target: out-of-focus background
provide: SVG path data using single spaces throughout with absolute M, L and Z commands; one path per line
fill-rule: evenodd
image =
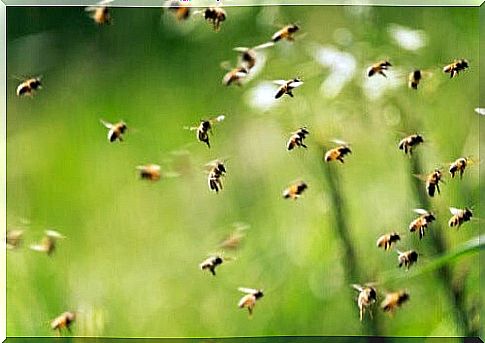
M 478 255 L 469 255 L 446 264 L 446 271 L 418 271 L 478 234 L 480 221 L 467 222 L 459 230 L 448 228 L 449 207 L 473 206 L 479 218 L 479 162 L 469 167 L 462 180 L 446 178 L 441 194 L 429 200 L 419 195 L 425 184 L 412 176 L 413 172 L 425 173 L 446 165 L 461 156 L 478 157 L 480 117 L 472 110 L 478 106 L 478 8 L 424 8 L 337 6 L 227 7 L 227 18 L 217 33 L 198 15 L 182 23 L 158 8 L 112 8 L 113 25 L 97 27 L 81 7 L 8 7 L 7 42 L 8 68 L 7 229 L 24 229 L 24 245 L 7 253 L 7 336 L 55 336 L 48 322 L 65 310 L 79 310 L 73 336 L 194 337 L 279 335 L 351 335 L 368 334 L 422 336 L 478 334 L 479 286 Z M 234 47 L 251 47 L 267 41 L 280 26 L 294 22 L 302 26 L 293 43 L 284 41 L 259 53 L 257 67 L 243 87 L 223 87 L 221 62 L 238 63 Z M 385 291 L 407 290 L 412 298 L 391 317 L 375 306 L 373 322 L 368 317 L 360 324 L 355 292 L 349 283 L 376 282 L 381 303 Z M 210 253 L 219 252 L 219 241 L 243 224 L 246 237 L 238 251 L 225 253 L 236 259 L 221 265 L 215 278 L 197 266 Z M 376 249 L 377 237 L 393 230 L 403 234 L 399 250 L 416 249 L 421 257 L 409 272 L 397 269 L 397 252 Z M 428 205 L 438 218 L 422 241 L 406 229 L 415 216 L 411 209 Z M 223 112 L 227 119 L 214 128 L 211 150 L 196 140 L 194 133 L 183 128 Z M 204 164 L 217 158 L 226 159 L 227 172 L 220 195 L 208 191 Z M 324 165 L 321 149 L 331 147 L 335 138 L 350 142 L 353 151 L 344 164 Z M 236 306 L 240 297 L 239 286 L 265 289 L 265 296 L 258 302 L 252 319 Z M 27 248 L 41 239 L 45 229 L 54 229 L 65 235 L 51 257 Z M 139 180 L 135 166 L 153 162 L 180 176 L 153 182 Z M 270 80 L 291 78 L 301 76 L 306 83 L 294 91 L 295 96 L 273 100 L 275 89 Z M 16 97 L 17 78 L 41 75 L 44 86 L 32 99 Z M 113 122 L 124 119 L 129 128 L 124 142 L 108 143 L 100 118 Z M 401 137 L 418 132 L 427 140 L 410 159 L 396 148 Z M 284 146 L 291 132 L 302 126 L 309 127 L 308 148 L 288 152 Z M 458 57 L 470 60 L 470 69 L 451 80 L 440 69 Z M 310 186 L 298 201 L 282 199 L 282 190 L 299 178 Z M 366 67 L 381 59 L 389 59 L 393 65 L 387 77 L 366 78 Z M 407 75 L 418 67 L 425 75 L 417 91 L 407 88 Z

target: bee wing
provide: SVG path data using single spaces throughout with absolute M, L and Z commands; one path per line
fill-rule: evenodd
M 100 119 L 101 124 L 105 126 L 106 128 L 111 129 L 113 128 L 113 124 L 110 123 L 105 121 L 102 119 Z
M 251 49 L 253 50 L 259 50 L 274 46 L 274 42 L 266 42 L 268 43 L 264 43 L 256 46 Z
M 452 207 L 449 208 L 449 209 L 452 214 L 454 215 L 458 215 L 462 213 L 463 211 L 459 209 Z
M 278 85 L 281 86 L 285 85 L 287 82 L 286 80 L 274 80 L 273 83 Z
M 423 209 L 417 208 L 419 209 L 413 209 L 414 212 L 421 215 L 428 214 L 429 212 Z
M 257 290 L 250 288 L 240 287 L 237 289 L 241 292 L 248 294 L 253 294 L 258 292 Z
M 426 181 L 427 179 L 427 175 L 417 174 L 413 174 L 413 176 L 423 181 Z
M 474 109 L 475 112 L 480 115 L 485 115 L 485 108 L 479 107 L 478 107 Z
M 198 127 L 194 126 L 188 127 L 190 126 L 184 126 L 183 128 L 187 130 L 193 131 L 198 129 Z
M 303 81 L 294 81 L 290 82 L 289 86 L 293 88 L 296 88 L 302 85 L 303 85 Z
M 340 139 L 333 139 L 330 141 L 339 145 L 341 145 L 348 146 L 349 144 L 349 143 Z
M 30 245 L 29 248 L 34 251 L 42 252 L 46 252 L 47 251 L 46 246 L 39 244 L 32 244 L 34 245 Z
M 212 123 L 210 124 L 221 122 L 225 119 L 225 115 L 222 115 L 222 114 L 218 116 L 210 119 L 208 120 Z
M 163 175 L 163 177 L 168 178 L 172 178 L 179 177 L 180 175 L 179 173 L 175 172 L 164 172 Z
M 246 47 L 237 47 L 232 49 L 234 50 L 232 51 L 235 51 L 243 53 L 249 51 L 250 49 Z
M 361 285 L 356 284 L 352 284 L 351 287 L 360 292 L 364 289 L 363 288 Z
M 65 236 L 54 230 L 46 230 L 45 233 L 45 235 L 51 238 L 60 239 L 66 238 L 65 237 Z

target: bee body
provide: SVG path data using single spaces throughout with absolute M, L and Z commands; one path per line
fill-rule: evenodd
M 212 119 L 206 120 L 201 120 L 200 124 L 196 127 L 192 127 L 188 129 L 195 130 L 196 130 L 196 134 L 197 140 L 204 143 L 210 148 L 209 133 L 211 132 L 212 128 L 215 123 L 223 121 L 225 118 L 224 114 L 217 117 Z
M 464 157 L 460 158 L 459 158 L 452 163 L 449 168 L 449 172 L 452 178 L 454 178 L 457 172 L 458 173 L 459 171 L 460 177 L 461 179 L 462 177 L 464 172 L 470 161 L 468 158 Z
M 225 175 L 226 171 L 224 164 L 220 161 L 219 161 L 214 162 L 214 163 L 209 171 L 208 179 L 208 183 L 210 190 L 215 191 L 217 194 L 223 188 L 222 186 L 222 182 L 221 178 Z
M 219 7 L 209 7 L 203 11 L 203 15 L 205 20 L 211 23 L 213 26 L 214 31 L 219 31 L 221 22 L 225 21 L 227 16 L 225 10 Z
M 349 146 L 345 144 L 336 147 L 329 150 L 325 153 L 324 158 L 325 162 L 338 161 L 339 161 L 344 164 L 344 157 L 352 152 Z
M 301 195 L 308 187 L 306 183 L 302 181 L 296 182 L 298 183 L 293 184 L 286 189 L 285 189 L 283 193 L 283 197 L 287 199 L 288 198 L 295 200 L 299 198 Z
M 272 39 L 271 37 L 272 42 L 277 42 L 281 40 L 295 41 L 294 40 L 294 34 L 300 29 L 298 25 L 292 24 L 291 24 L 284 27 L 275 33 L 273 34 Z
M 66 329 L 70 332 L 70 326 L 72 325 L 76 318 L 76 314 L 73 312 L 68 311 L 63 313 L 53 320 L 50 323 L 52 330 L 58 330 L 59 334 L 60 334 L 62 329 Z
M 408 270 L 411 266 L 417 262 L 418 258 L 418 254 L 417 252 L 413 250 L 408 250 L 410 251 L 402 252 L 398 252 L 398 257 L 399 267 L 403 266 Z
M 437 169 L 436 170 L 429 174 L 426 178 L 425 187 L 426 185 L 426 190 L 429 196 L 432 197 L 435 195 L 435 190 L 439 195 L 440 193 L 439 182 L 441 181 L 442 175 L 441 171 Z
M 399 142 L 398 147 L 399 149 L 404 151 L 405 154 L 407 154 L 411 155 L 414 147 L 424 142 L 424 140 L 422 136 L 418 134 L 414 134 L 404 138 Z
M 456 227 L 458 228 L 464 223 L 471 220 L 473 216 L 472 212 L 469 208 L 459 209 L 451 207 L 450 210 L 453 216 L 450 219 L 448 223 L 449 227 Z
M 443 70 L 444 73 L 449 73 L 451 78 L 458 76 L 459 72 L 463 71 L 469 68 L 469 64 L 468 60 L 464 59 L 459 59 L 457 60 L 456 60 L 452 63 L 444 67 Z
M 6 233 L 6 247 L 11 250 L 17 248 L 22 244 L 23 236 L 24 231 L 15 229 L 16 230 L 8 230 Z
M 384 61 L 380 61 L 374 64 L 368 68 L 367 73 L 368 77 L 371 77 L 376 74 L 379 74 L 385 77 L 387 77 L 387 75 L 383 72 L 387 70 L 392 66 L 390 62 L 386 60 L 382 60 Z
M 415 232 L 415 231 L 419 232 L 419 237 L 421 240 L 424 236 L 426 228 L 427 229 L 429 224 L 433 222 L 436 218 L 433 213 L 420 209 L 415 210 L 420 216 L 415 219 L 409 224 L 409 228 L 410 232 Z
M 291 80 L 281 80 L 273 81 L 280 86 L 277 91 L 275 95 L 275 99 L 277 99 L 281 97 L 286 94 L 290 96 L 290 97 L 294 97 L 292 90 L 302 85 L 303 83 L 299 78 L 295 78 Z
M 244 67 L 238 67 L 231 70 L 224 75 L 222 82 L 224 85 L 229 86 L 232 84 L 235 84 L 241 87 L 242 81 L 248 74 L 249 70 Z
M 161 166 L 156 164 L 147 164 L 149 165 L 145 165 L 137 166 L 136 168 L 139 172 L 140 178 L 143 179 L 152 181 L 156 181 L 160 180 L 161 176 Z
M 190 8 L 187 6 L 182 5 L 179 1 L 175 0 L 176 1 L 169 1 L 168 10 L 172 12 L 177 20 L 181 21 L 183 20 L 187 20 L 190 16 Z
M 85 11 L 90 12 L 90 16 L 91 18 L 96 24 L 101 25 L 111 24 L 112 20 L 110 11 L 108 7 L 103 5 L 105 5 L 113 1 L 114 0 L 103 0 L 98 3 L 98 4 L 94 6 L 90 6 L 85 8 Z
M 422 74 L 421 70 L 415 70 L 409 74 L 408 83 L 409 87 L 413 89 L 417 89 L 421 79 L 422 79 Z
M 270 47 L 274 45 L 274 43 L 272 42 L 268 42 L 251 48 L 243 47 L 237 47 L 232 50 L 236 51 L 240 53 L 239 61 L 239 65 L 249 71 L 250 70 L 256 65 L 257 59 L 257 55 L 256 51 Z
M 214 277 L 216 274 L 215 270 L 217 266 L 221 265 L 224 261 L 222 257 L 215 255 L 217 256 L 211 256 L 209 257 L 201 263 L 200 264 L 199 266 L 201 270 L 209 270 Z
M 307 147 L 303 142 L 303 141 L 309 133 L 309 132 L 306 127 L 303 127 L 297 130 L 298 131 L 293 132 L 287 143 L 287 150 L 291 150 L 295 148 L 296 147 L 302 147 L 307 148 Z
M 263 291 L 258 289 L 240 288 L 238 290 L 244 293 L 246 293 L 240 300 L 238 304 L 239 309 L 240 308 L 247 308 L 250 316 L 252 315 L 254 307 L 255 307 L 257 300 L 258 300 L 263 297 Z
M 377 247 L 382 248 L 387 251 L 391 248 L 393 244 L 397 243 L 400 239 L 400 235 L 395 232 L 391 232 L 393 233 L 386 234 L 379 237 L 377 241 Z
M 31 78 L 26 80 L 19 84 L 16 90 L 16 95 L 20 97 L 23 96 L 28 96 L 32 97 L 34 92 L 42 88 L 41 78 L 37 77 L 35 78 Z
M 398 308 L 402 306 L 405 302 L 409 300 L 410 296 L 409 295 L 406 291 L 399 291 L 386 294 L 385 298 L 381 304 L 381 308 L 382 308 L 384 312 L 388 312 L 392 313 L 393 312 Z
M 359 293 L 357 300 L 357 304 L 359 309 L 360 321 L 363 320 L 366 309 L 370 309 L 373 304 L 377 301 L 377 292 L 375 288 L 370 286 L 353 285 L 354 289 L 358 291 Z M 371 312 L 369 312 L 371 315 L 372 316 Z
M 31 249 L 35 251 L 46 253 L 49 256 L 53 254 L 56 248 L 57 239 L 64 238 L 61 234 L 53 230 L 46 230 L 43 238 L 39 244 L 34 244 L 30 246 L 30 250 Z
M 122 121 L 113 124 L 108 122 L 103 121 L 105 120 L 100 120 L 103 125 L 107 128 L 108 128 L 108 132 L 107 137 L 108 141 L 112 143 L 118 140 L 123 142 L 123 135 L 127 130 L 128 129 L 126 124 Z

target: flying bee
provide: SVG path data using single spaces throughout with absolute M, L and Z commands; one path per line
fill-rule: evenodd
M 76 318 L 76 313 L 71 311 L 68 311 L 63 313 L 51 321 L 50 325 L 52 329 L 53 330 L 57 330 L 59 335 L 61 335 L 61 329 L 65 329 L 71 332 L 71 326 L 75 320 Z
M 236 223 L 236 229 L 220 242 L 219 247 L 223 249 L 226 249 L 235 250 L 239 248 L 242 242 L 246 235 L 245 230 L 249 229 L 249 225 L 241 223 Z
M 404 151 L 405 155 L 406 154 L 412 155 L 412 152 L 413 148 L 420 144 L 424 142 L 424 140 L 422 136 L 418 134 L 413 134 L 404 138 L 399 142 L 398 147 L 399 149 Z
M 440 194 L 439 182 L 442 181 L 442 173 L 439 169 L 435 169 L 434 171 L 429 174 L 425 177 L 425 183 L 427 194 L 432 198 L 435 194 L 435 190 Z
M 100 119 L 100 122 L 108 129 L 109 129 L 107 136 L 109 142 L 115 142 L 116 140 L 123 141 L 123 135 L 127 130 L 128 129 L 126 124 L 122 121 L 113 124 Z
M 302 147 L 307 148 L 307 147 L 303 142 L 303 141 L 309 133 L 308 129 L 305 127 L 303 127 L 292 133 L 287 143 L 287 150 L 291 150 L 295 148 L 296 147 Z
M 237 67 L 228 71 L 224 76 L 222 80 L 222 83 L 227 86 L 234 84 L 241 86 L 242 84 L 242 80 L 248 75 L 249 71 L 247 68 L 243 67 Z
M 239 309 L 240 308 L 247 308 L 249 313 L 250 318 L 251 317 L 257 300 L 263 297 L 263 290 L 246 288 L 241 287 L 237 289 L 244 293 L 246 293 L 240 300 L 238 304 Z
M 464 172 L 468 165 L 470 165 L 474 163 L 475 162 L 467 157 L 461 157 L 456 160 L 452 163 L 450 164 L 449 168 L 449 172 L 451 176 L 453 179 L 458 171 L 460 174 L 460 180 L 462 177 Z
M 390 62 L 386 60 L 382 60 L 382 61 L 377 62 L 370 66 L 367 70 L 367 77 L 371 77 L 377 73 L 385 77 L 387 77 L 387 75 L 383 72 L 386 71 L 392 66 Z
M 420 82 L 422 78 L 422 74 L 421 70 L 417 69 L 419 70 L 415 70 L 409 74 L 408 80 L 408 84 L 410 88 L 415 89 L 417 89 Z
M 161 166 L 156 164 L 149 164 L 145 165 L 140 165 L 135 168 L 139 171 L 140 178 L 143 179 L 152 181 L 156 181 L 160 180 L 161 174 Z
M 288 41 L 294 41 L 294 34 L 301 29 L 300 28 L 299 26 L 295 24 L 289 24 L 284 27 L 278 31 L 274 33 L 272 37 L 271 36 L 271 41 L 276 43 L 277 42 L 285 39 Z
M 400 241 L 400 236 L 397 232 L 393 232 L 391 233 L 385 234 L 381 236 L 377 239 L 377 247 L 382 248 L 385 250 L 389 250 L 392 246 L 394 244 Z
M 329 150 L 325 152 L 324 156 L 324 160 L 325 162 L 329 162 L 338 160 L 342 163 L 344 163 L 344 157 L 352 152 L 348 143 L 341 141 L 337 140 L 333 141 L 338 144 L 340 145 L 336 147 Z
M 414 212 L 418 213 L 420 217 L 418 217 L 412 221 L 409 225 L 409 230 L 412 232 L 418 231 L 419 233 L 419 238 L 421 239 L 424 237 L 425 231 L 428 227 L 429 224 L 435 220 L 436 220 L 436 218 L 433 213 L 430 212 L 423 209 L 415 209 Z
M 246 68 L 244 69 L 249 70 L 251 69 L 256 65 L 257 57 L 257 51 L 263 49 L 273 46 L 274 44 L 273 42 L 269 42 L 251 48 L 243 47 L 237 47 L 232 50 L 236 51 L 240 53 L 240 66 Z
M 41 77 L 34 77 L 23 81 L 18 85 L 16 91 L 16 95 L 20 97 L 22 96 L 26 96 L 33 97 L 34 92 L 42 88 Z
M 397 308 L 402 306 L 405 302 L 409 300 L 410 296 L 409 295 L 406 291 L 400 290 L 400 291 L 389 293 L 387 293 L 385 298 L 381 304 L 381 308 L 382 308 L 384 312 L 388 312 L 393 313 Z
M 352 287 L 359 292 L 357 300 L 357 304 L 359 309 L 360 317 L 360 321 L 362 321 L 365 313 L 366 309 L 369 309 L 369 313 L 372 319 L 372 313 L 370 309 L 377 300 L 377 293 L 375 288 L 369 285 L 362 286 L 357 284 L 352 285 Z
M 298 78 L 293 78 L 295 79 L 287 80 L 278 80 L 272 81 L 276 84 L 280 86 L 275 96 L 275 100 L 281 97 L 286 94 L 290 96 L 290 97 L 294 97 L 292 90 L 302 85 L 304 83 Z
M 404 252 L 398 251 L 398 259 L 399 267 L 400 267 L 404 266 L 408 271 L 410 267 L 417 262 L 418 258 L 418 254 L 417 252 L 413 250 L 409 250 Z
M 456 227 L 458 228 L 464 223 L 471 220 L 473 216 L 472 210 L 468 208 L 460 209 L 450 207 L 450 211 L 453 215 L 448 222 L 449 227 Z
M 190 7 L 183 5 L 180 1 L 176 0 L 168 0 L 165 6 L 169 8 L 167 9 L 172 12 L 177 20 L 181 21 L 183 20 L 187 20 L 190 16 Z
M 23 236 L 24 231 L 15 229 L 16 230 L 8 230 L 6 233 L 6 248 L 10 250 L 16 249 L 17 248 L 22 244 Z
M 219 254 L 215 254 L 210 256 L 209 257 L 199 264 L 200 269 L 203 270 L 209 270 L 213 276 L 217 276 L 216 275 L 215 269 L 223 263 L 223 262 L 231 260 L 230 258 L 226 258 Z
M 208 178 L 208 183 L 210 190 L 214 191 L 217 193 L 223 188 L 222 186 L 222 182 L 221 178 L 225 175 L 226 171 L 226 169 L 223 162 L 219 160 L 214 161 L 208 164 L 210 167 Z
M 111 24 L 112 20 L 109 8 L 106 5 L 114 0 L 106 0 L 99 2 L 97 5 L 93 6 L 86 7 L 85 10 L 86 12 L 90 12 L 90 16 L 93 21 L 97 24 L 100 25 Z
M 66 237 L 62 235 L 58 232 L 53 230 L 46 230 L 43 238 L 39 244 L 30 245 L 30 249 L 34 250 L 35 251 L 46 253 L 48 255 L 50 255 L 55 251 L 56 247 L 56 243 L 58 239 L 62 239 Z
M 452 63 L 443 67 L 443 72 L 446 73 L 450 73 L 450 78 L 452 78 L 456 76 L 458 76 L 459 72 L 463 71 L 469 68 L 469 64 L 468 60 L 464 59 L 457 59 Z
M 300 181 L 293 184 L 287 188 L 283 191 L 283 197 L 287 199 L 288 198 L 295 200 L 299 198 L 301 195 L 308 187 L 306 183 L 302 181 Z
M 224 21 L 226 20 L 227 14 L 225 10 L 223 8 L 219 7 L 210 7 L 203 10 L 194 12 L 194 16 L 196 14 L 202 14 L 205 20 L 210 23 L 212 24 L 213 28 L 216 32 L 220 30 L 220 24 Z
M 209 132 L 211 132 L 213 125 L 219 122 L 221 122 L 225 119 L 225 115 L 220 115 L 216 117 L 208 120 L 201 120 L 199 126 L 195 127 L 196 126 L 187 128 L 192 131 L 196 130 L 196 136 L 199 141 L 205 143 L 210 148 L 209 136 Z

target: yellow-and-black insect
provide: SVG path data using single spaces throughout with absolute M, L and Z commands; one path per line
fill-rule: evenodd
M 425 177 L 425 183 L 427 194 L 431 197 L 435 196 L 435 192 L 436 190 L 439 195 L 440 193 L 439 182 L 442 181 L 442 173 L 439 169 L 435 169 L 434 171 L 429 174 Z
M 408 270 L 411 266 L 417 262 L 418 258 L 418 253 L 413 250 L 409 250 L 404 252 L 398 251 L 397 250 L 398 256 L 398 262 L 399 268 L 403 266 Z
M 303 141 L 309 133 L 308 129 L 305 127 L 301 127 L 301 128 L 294 132 L 292 134 L 289 139 L 287 143 L 287 150 L 291 150 L 295 148 L 296 147 L 302 147 L 307 148 Z
M 399 142 L 398 147 L 399 149 L 404 151 L 405 154 L 407 154 L 411 155 L 412 153 L 413 148 L 420 144 L 424 142 L 424 137 L 419 134 L 413 134 L 404 138 Z
M 24 231 L 22 230 L 15 229 L 13 230 L 7 230 L 6 235 L 6 248 L 10 250 L 18 248 L 22 244 L 23 236 Z
M 90 6 L 85 8 L 85 11 L 89 12 L 91 18 L 96 24 L 101 25 L 110 24 L 112 23 L 112 19 L 111 14 L 109 9 L 106 5 L 114 0 L 105 0 L 100 2 L 94 6 Z
M 410 294 L 403 290 L 402 290 L 395 292 L 387 293 L 384 300 L 382 301 L 381 306 L 384 312 L 388 312 L 393 313 L 397 308 L 401 307 L 404 303 L 410 299 Z
M 274 33 L 271 39 L 272 42 L 277 42 L 281 40 L 295 41 L 294 40 L 294 34 L 301 29 L 300 28 L 299 26 L 295 24 L 290 24 L 285 26 L 281 29 Z
M 190 16 L 190 7 L 183 4 L 180 1 L 176 0 L 169 0 L 165 3 L 167 3 L 166 8 L 167 6 L 168 10 L 172 12 L 176 19 L 180 21 L 185 20 L 187 20 Z
M 240 58 L 239 65 L 247 70 L 251 70 L 256 64 L 257 60 L 257 51 L 260 50 L 273 46 L 274 44 L 273 42 L 269 42 L 251 48 L 243 47 L 237 47 L 232 50 L 236 51 L 240 53 Z
M 455 207 L 450 207 L 450 211 L 452 214 L 452 216 L 448 222 L 449 227 L 456 227 L 458 228 L 464 223 L 471 220 L 473 216 L 472 210 L 468 208 L 461 209 L 453 208 Z
M 304 84 L 303 83 L 300 78 L 293 78 L 295 79 L 287 80 L 278 80 L 272 81 L 276 84 L 280 86 L 277 91 L 275 95 L 275 99 L 277 99 L 281 97 L 286 94 L 290 96 L 290 97 L 294 97 L 292 90 L 298 87 L 299 87 Z
M 344 164 L 344 158 L 347 154 L 351 154 L 352 152 L 348 143 L 341 141 L 336 140 L 335 143 L 339 144 L 338 146 L 329 150 L 325 152 L 324 157 L 324 161 L 326 162 L 339 161 Z
M 247 308 L 249 313 L 249 316 L 251 316 L 253 312 L 253 310 L 256 304 L 256 301 L 263 297 L 263 290 L 240 287 L 238 290 L 246 294 L 239 300 L 238 306 L 240 308 Z
M 226 170 L 225 166 L 223 162 L 219 160 L 218 160 L 211 162 L 207 165 L 211 167 L 210 168 L 208 178 L 208 183 L 210 190 L 217 192 L 218 192 L 223 189 L 222 184 L 222 176 L 224 176 L 226 172 Z
M 71 332 L 71 326 L 74 322 L 76 318 L 76 313 L 71 311 L 68 311 L 63 313 L 51 321 L 50 325 L 52 329 L 53 330 L 57 330 L 59 335 L 61 335 L 61 329 L 65 329 Z
M 205 120 L 201 120 L 200 124 L 197 126 L 189 127 L 188 129 L 197 131 L 196 132 L 196 136 L 199 141 L 204 143 L 210 148 L 209 134 L 214 124 L 221 122 L 225 119 L 225 115 L 220 115 L 216 117 L 211 119 Z
M 377 300 L 377 292 L 375 288 L 369 285 L 362 286 L 357 284 L 351 286 L 360 293 L 359 294 L 357 299 L 357 303 L 359 310 L 360 317 L 360 321 L 362 321 L 366 310 L 367 308 L 371 317 L 372 317 L 372 313 L 370 309 Z
M 428 227 L 429 224 L 433 222 L 436 218 L 434 214 L 431 212 L 427 211 L 423 209 L 415 209 L 414 212 L 418 213 L 420 217 L 418 217 L 412 221 L 409 225 L 409 231 L 414 232 L 419 232 L 419 238 L 421 239 L 424 237 L 425 231 Z
M 122 121 L 113 124 L 100 119 L 100 122 L 109 130 L 107 136 L 109 142 L 115 142 L 116 140 L 123 141 L 123 135 L 127 130 L 128 128 L 126 124 Z
M 236 229 L 232 232 L 221 241 L 219 245 L 219 248 L 224 249 L 235 250 L 239 248 L 242 242 L 246 235 L 245 231 L 249 228 L 249 225 L 242 223 L 235 223 Z
M 194 12 L 194 15 L 199 13 L 203 15 L 204 19 L 208 22 L 212 24 L 214 31 L 219 31 L 220 29 L 220 24 L 224 21 L 225 21 L 227 17 L 227 13 L 226 12 L 223 8 L 219 7 L 209 7 L 201 11 Z
M 46 230 L 43 238 L 39 244 L 36 244 L 30 245 L 30 249 L 34 250 L 35 251 L 46 253 L 48 255 L 50 255 L 55 251 L 56 247 L 56 243 L 58 239 L 66 238 L 58 232 L 53 230 Z
M 152 181 L 156 181 L 160 180 L 161 176 L 161 166 L 157 164 L 149 164 L 145 165 L 140 165 L 135 168 L 139 171 L 140 178 L 143 179 Z
M 42 88 L 41 77 L 32 77 L 34 78 L 30 78 L 23 81 L 17 86 L 16 91 L 16 95 L 20 97 L 23 96 L 28 96 L 32 97 L 35 91 L 36 91 Z
M 289 198 L 294 200 L 298 199 L 301 195 L 308 187 L 306 183 L 302 181 L 299 181 L 291 185 L 283 191 L 283 197 L 285 198 Z
M 410 73 L 408 79 L 408 84 L 409 88 L 416 89 L 417 89 L 420 82 L 422 78 L 422 71 L 418 69 Z
M 458 75 L 459 73 L 460 72 L 465 70 L 469 68 L 469 64 L 468 60 L 464 59 L 456 59 L 455 61 L 444 67 L 443 68 L 443 72 L 446 73 L 450 73 L 450 78 L 452 78 Z
M 400 237 L 399 233 L 395 232 L 390 233 L 380 236 L 377 240 L 377 244 L 376 242 L 377 247 L 382 248 L 385 250 L 389 250 L 392 246 L 394 244 L 400 241 Z
M 247 68 L 243 67 L 237 67 L 228 71 L 224 76 L 222 80 L 222 83 L 227 86 L 234 84 L 241 86 L 242 84 L 242 80 L 248 75 L 249 71 Z
M 203 270 L 208 270 L 212 273 L 211 274 L 215 276 L 216 274 L 215 269 L 224 262 L 224 260 L 222 256 L 218 255 L 212 255 L 214 256 L 209 256 L 209 257 L 199 264 L 200 269 Z
M 386 60 L 382 60 L 382 61 L 377 62 L 370 66 L 367 70 L 367 77 L 371 77 L 376 74 L 379 74 L 385 77 L 387 77 L 387 75 L 383 72 L 386 71 L 392 66 L 390 62 Z
M 461 179 L 467 166 L 471 165 L 474 161 L 466 157 L 461 157 L 456 160 L 452 163 L 450 164 L 449 168 L 449 172 L 452 178 L 454 178 L 457 172 L 461 175 L 460 176 Z

